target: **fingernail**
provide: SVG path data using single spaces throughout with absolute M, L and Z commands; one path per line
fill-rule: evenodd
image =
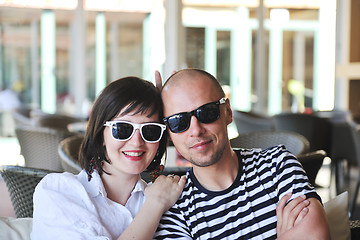
M 304 200 L 304 203 L 307 204 L 310 202 L 308 200 Z
M 301 195 L 301 198 L 306 199 L 306 196 L 305 195 Z

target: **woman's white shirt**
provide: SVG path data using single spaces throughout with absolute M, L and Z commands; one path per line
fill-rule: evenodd
M 107 195 L 99 174 L 94 170 L 91 181 L 88 183 L 88 176 L 84 170 L 77 175 L 69 173 L 52 173 L 44 177 L 35 189 L 34 198 L 33 228 L 31 235 L 31 240 L 46 239 L 70 239 L 74 240 L 81 239 L 114 239 L 118 238 L 131 222 L 140 209 L 145 200 L 144 191 L 147 185 L 144 181 L 140 179 L 135 186 L 127 202 L 124 206 L 109 199 Z

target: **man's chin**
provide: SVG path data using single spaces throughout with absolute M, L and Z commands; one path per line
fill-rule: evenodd
M 214 165 L 217 161 L 216 161 L 213 159 L 202 159 L 204 160 L 198 159 L 190 158 L 189 162 L 194 166 L 199 167 L 206 167 Z

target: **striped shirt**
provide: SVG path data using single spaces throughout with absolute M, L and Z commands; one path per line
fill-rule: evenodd
M 287 193 L 292 193 L 291 200 L 303 194 L 308 198 L 314 197 L 321 201 L 313 186 L 311 186 L 303 169 L 295 157 L 284 148 L 283 144 L 266 150 L 254 149 L 235 149 L 240 163 L 238 174 L 234 182 L 229 188 L 222 191 L 210 191 L 201 186 L 194 175 L 191 168 L 187 173 L 187 180 L 183 192 L 175 205 L 164 214 L 154 237 L 156 239 L 276 239 L 276 226 L 277 222 L 276 213 L 276 207 L 280 199 Z

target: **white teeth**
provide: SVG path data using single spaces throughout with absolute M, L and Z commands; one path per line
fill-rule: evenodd
M 142 155 L 145 153 L 143 152 L 123 152 L 125 155 L 133 157 L 137 157 Z

